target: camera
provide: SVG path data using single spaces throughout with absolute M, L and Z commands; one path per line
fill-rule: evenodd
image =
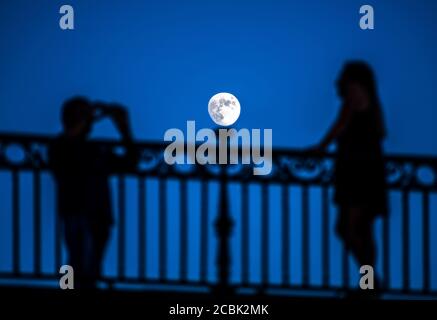
M 112 104 L 100 102 L 96 102 L 92 104 L 93 110 L 93 117 L 94 121 L 97 121 L 102 119 L 106 117 L 116 117 L 121 114 L 125 112 L 125 108 L 117 104 Z

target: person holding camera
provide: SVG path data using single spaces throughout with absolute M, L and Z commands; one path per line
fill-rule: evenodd
M 62 120 L 63 130 L 50 147 L 49 154 L 49 163 L 55 179 L 56 187 L 57 209 L 62 225 L 63 236 L 68 253 L 69 263 L 73 268 L 75 276 L 75 282 L 74 287 L 84 289 L 96 287 L 97 281 L 101 276 L 102 264 L 113 221 L 109 180 L 109 175 L 121 171 L 132 170 L 136 167 L 138 160 L 138 155 L 132 144 L 132 136 L 127 112 L 122 106 L 100 103 L 93 103 L 83 97 L 74 97 L 64 102 L 62 109 Z M 117 128 L 126 149 L 125 155 L 116 155 L 108 145 L 92 142 L 89 138 L 94 123 L 105 117 L 109 117 Z

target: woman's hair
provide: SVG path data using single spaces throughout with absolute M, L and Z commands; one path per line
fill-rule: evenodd
M 384 138 L 386 135 L 386 131 L 383 114 L 381 108 L 379 97 L 377 91 L 376 82 L 373 71 L 369 65 L 362 61 L 350 61 L 345 64 L 338 80 L 337 83 L 338 92 L 341 97 L 345 96 L 348 84 L 354 83 L 362 86 L 367 90 L 370 100 L 370 112 L 372 113 L 372 117 L 374 121 L 374 129 L 379 138 Z

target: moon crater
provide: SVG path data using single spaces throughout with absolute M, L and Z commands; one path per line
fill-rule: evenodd
M 233 94 L 223 92 L 215 94 L 209 101 L 208 106 L 208 111 L 211 118 L 216 124 L 223 126 L 229 126 L 236 122 L 240 115 L 240 104 L 237 98 Z

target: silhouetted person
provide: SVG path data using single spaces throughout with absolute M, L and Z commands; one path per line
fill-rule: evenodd
M 55 178 L 57 190 L 57 208 L 63 227 L 63 233 L 69 257 L 69 264 L 74 268 L 75 282 L 75 288 L 94 288 L 97 280 L 100 276 L 103 258 L 113 222 L 109 181 L 109 174 L 128 168 L 134 168 L 137 162 L 136 153 L 133 149 L 130 129 L 127 113 L 121 106 L 92 103 L 83 97 L 75 97 L 63 103 L 62 116 L 63 131 L 51 146 L 50 151 L 50 162 Z M 111 118 L 126 145 L 126 153 L 122 156 L 115 155 L 109 147 L 89 141 L 88 137 L 94 122 L 105 116 Z
M 373 225 L 375 218 L 380 215 L 385 216 L 388 210 L 385 183 L 385 171 L 384 167 L 382 141 L 386 134 L 384 122 L 373 73 L 371 69 L 366 63 L 357 61 L 348 63 L 344 66 L 337 83 L 338 93 L 342 101 L 341 110 L 337 119 L 332 127 L 317 148 L 324 149 L 332 142 L 337 142 L 337 149 L 335 165 L 335 193 L 334 200 L 339 210 L 338 220 L 336 228 L 337 233 L 343 241 L 346 249 L 350 251 L 360 265 L 370 265 L 375 267 L 375 245 L 373 237 Z

